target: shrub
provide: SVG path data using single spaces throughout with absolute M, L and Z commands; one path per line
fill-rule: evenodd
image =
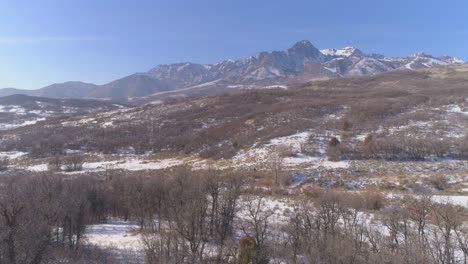
M 7 158 L 0 158 L 0 171 L 6 170 L 8 169 L 9 161 Z
M 340 160 L 341 156 L 340 142 L 336 137 L 332 137 L 329 142 L 328 145 L 326 152 L 329 159 L 329 160 L 333 161 L 337 161 Z
M 366 209 L 371 210 L 377 211 L 383 208 L 385 205 L 386 200 L 384 196 L 380 193 L 372 191 L 366 191 L 361 193 L 365 201 Z
M 438 176 L 434 176 L 428 179 L 428 182 L 437 190 L 441 191 L 445 190 L 448 186 L 448 180 L 445 176 L 441 175 L 436 175 Z
M 254 261 L 255 249 L 255 241 L 252 237 L 248 236 L 244 236 L 239 242 L 240 246 L 239 260 L 239 264 L 248 264 L 253 262 Z

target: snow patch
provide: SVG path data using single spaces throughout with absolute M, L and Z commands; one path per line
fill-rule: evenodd
M 13 151 L 9 151 L 11 152 L 0 152 L 0 160 L 5 158 L 10 160 L 17 159 L 25 155 L 27 155 L 27 153 L 25 152 Z
M 93 225 L 88 226 L 86 231 L 85 236 L 88 242 L 93 245 L 104 248 L 113 248 L 121 250 L 132 250 L 139 251 L 143 250 L 143 246 L 141 242 L 141 235 L 135 232 L 140 228 L 135 222 L 123 221 L 116 220 L 112 221 L 112 220 L 103 224 L 99 224 Z
M 272 85 L 268 86 L 261 87 L 264 89 L 278 89 L 276 88 L 283 89 L 288 89 L 288 86 L 284 85 Z
M 326 69 L 334 73 L 338 72 L 337 71 L 337 69 L 335 68 L 323 67 Z
M 454 196 L 441 195 L 437 195 L 433 196 L 433 202 L 440 203 L 445 204 L 445 203 L 462 206 L 468 208 L 468 196 Z
M 44 163 L 40 164 L 34 165 L 30 166 L 29 166 L 25 169 L 33 172 L 43 172 L 48 170 L 48 164 Z
M 173 159 L 151 160 L 129 159 L 124 160 L 107 161 L 97 162 L 87 162 L 83 163 L 82 170 L 79 171 L 69 172 L 71 174 L 77 174 L 89 172 L 97 172 L 115 169 L 118 169 L 131 171 L 154 170 L 164 169 L 184 164 L 184 160 Z M 26 167 L 26 170 L 37 172 L 43 172 L 48 170 L 48 166 L 45 162 L 41 164 L 33 165 Z
M 468 111 L 465 111 L 461 109 L 463 108 L 458 105 L 448 105 L 446 106 L 447 112 L 456 113 L 458 113 L 466 115 L 468 115 Z
M 8 130 L 17 128 L 21 127 L 35 124 L 40 121 L 43 121 L 47 118 L 38 118 L 36 119 L 31 120 L 23 121 L 25 122 L 14 124 L 16 123 L 0 123 L 0 130 Z
M 353 55 L 363 55 L 361 51 L 358 49 L 357 48 L 348 46 L 348 47 L 341 48 L 335 49 L 337 48 L 324 49 L 320 50 L 322 54 L 330 56 L 349 57 Z

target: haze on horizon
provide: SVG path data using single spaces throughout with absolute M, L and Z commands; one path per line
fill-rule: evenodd
M 285 2 L 255 1 L 239 1 L 231 2 L 207 0 L 189 2 L 180 0 L 172 1 L 116 1 L 106 0 L 97 2 L 89 0 L 73 1 L 48 0 L 36 2 L 22 0 L 3 3 L 0 12 L 0 88 L 11 87 L 26 89 L 36 89 L 53 83 L 76 80 L 101 84 L 134 72 L 145 71 L 159 64 L 179 62 L 213 63 L 225 59 L 237 59 L 261 51 L 284 50 L 300 39 L 310 40 L 317 48 L 336 48 L 346 46 L 354 46 L 368 53 L 380 53 L 390 56 L 404 56 L 421 51 L 437 56 L 447 54 L 468 60 L 468 23 L 465 18 L 465 12 L 468 8 L 467 1 L 456 0 L 449 3 L 420 1 L 402 1 L 382 2 L 363 0 L 343 3 L 343 1 L 312 1 L 298 0 Z

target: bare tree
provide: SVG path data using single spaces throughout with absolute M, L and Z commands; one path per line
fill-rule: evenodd
M 418 197 L 405 197 L 404 200 L 408 211 L 408 215 L 411 220 L 417 225 L 417 231 L 420 237 L 423 241 L 427 241 L 426 232 L 426 225 L 433 207 L 432 196 L 430 193 L 423 193 Z
M 252 237 L 255 242 L 255 261 L 252 263 L 259 264 L 268 263 L 269 255 L 267 243 L 268 236 L 270 231 L 270 219 L 274 213 L 269 209 L 265 208 L 266 206 L 265 198 L 262 196 L 246 196 L 242 204 L 245 211 L 245 216 L 241 220 L 241 229 L 244 234 L 248 236 Z
M 38 203 L 43 196 L 42 190 L 38 188 L 38 184 L 33 179 L 26 175 L 13 175 L 15 176 L 2 179 L 0 186 L 0 263 L 25 264 L 40 264 L 46 257 L 46 253 L 51 241 L 52 229 L 52 224 L 50 216 L 50 211 L 45 209 L 44 204 Z
M 66 157 L 64 161 L 65 165 L 67 171 L 80 171 L 82 168 L 84 162 L 84 158 L 83 156 L 78 154 L 76 154 Z
M 284 161 L 286 157 L 291 155 L 291 148 L 285 145 L 278 145 L 280 146 L 276 146 L 268 156 L 267 163 L 268 168 L 272 171 L 274 179 L 274 182 L 276 186 L 280 186 L 283 184 L 282 179 L 284 167 Z
M 454 240 L 454 232 L 459 229 L 463 222 L 463 220 L 466 215 L 463 207 L 452 205 L 447 203 L 445 204 L 438 204 L 434 205 L 433 214 L 433 220 L 436 226 L 432 233 L 433 239 L 433 254 L 439 263 L 448 264 L 456 263 L 455 260 L 455 246 L 456 240 Z
M 48 170 L 52 172 L 56 172 L 61 170 L 62 162 L 63 162 L 63 158 L 59 155 L 55 155 L 49 159 L 48 166 Z

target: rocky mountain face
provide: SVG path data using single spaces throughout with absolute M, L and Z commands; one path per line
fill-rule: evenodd
M 227 89 L 258 88 L 301 82 L 336 78 L 350 76 L 368 76 L 399 69 L 408 69 L 412 70 L 430 67 L 464 63 L 461 59 L 448 56 L 435 57 L 423 53 L 419 53 L 402 58 L 396 58 L 375 54 L 367 54 L 356 48 L 350 47 L 335 49 L 317 49 L 306 39 L 295 44 L 285 51 L 261 52 L 251 56 L 237 60 L 226 60 L 213 64 L 180 63 L 160 65 L 146 72 L 131 75 L 104 85 L 97 85 L 75 82 L 56 84 L 35 91 L 24 91 L 10 88 L 0 90 L 0 96 L 21 93 L 31 95 L 58 98 L 74 98 L 125 99 L 137 97 L 143 97 L 161 93 L 175 92 L 186 95 L 190 94 L 189 90 L 195 89 L 197 93 L 208 94 Z

